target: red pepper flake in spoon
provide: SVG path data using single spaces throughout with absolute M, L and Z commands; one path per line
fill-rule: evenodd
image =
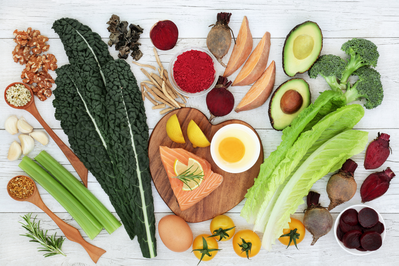
M 174 64 L 173 69 L 173 75 L 176 83 L 183 91 L 191 93 L 195 93 L 203 91 L 207 89 L 211 86 L 215 79 L 215 73 L 214 64 L 212 58 L 206 53 L 201 51 L 195 50 L 190 50 L 185 52 L 178 56 Z

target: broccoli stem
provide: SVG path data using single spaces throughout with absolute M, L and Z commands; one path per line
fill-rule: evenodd
M 357 83 L 355 83 L 352 87 L 347 90 L 344 95 L 346 99 L 347 103 L 351 103 L 351 102 L 355 101 L 361 97 L 362 97 L 359 93 L 357 89 L 356 90 Z
M 340 80 L 342 85 L 346 85 L 349 77 L 352 75 L 354 71 L 367 64 L 362 63 L 362 62 L 361 58 L 353 54 L 350 58 L 348 62 L 344 72 L 343 72 L 341 80 Z
M 329 85 L 332 90 L 337 92 L 341 92 L 343 88 L 344 90 L 345 88 L 346 87 L 342 87 L 335 76 L 325 77 L 325 76 L 320 74 L 326 81 Z

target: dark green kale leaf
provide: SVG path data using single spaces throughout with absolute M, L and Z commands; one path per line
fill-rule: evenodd
M 84 164 L 93 174 L 109 197 L 128 234 L 132 240 L 136 234 L 144 257 L 156 257 L 155 220 L 147 149 L 148 139 L 148 129 L 143 101 L 136 81 L 127 63 L 119 60 L 115 61 L 109 54 L 107 45 L 103 42 L 98 34 L 93 32 L 86 26 L 73 19 L 63 18 L 54 23 L 53 28 L 60 36 L 71 64 L 57 68 L 56 88 L 54 92 L 55 97 L 53 104 L 56 110 L 55 115 L 56 119 L 61 121 L 61 126 L 67 135 L 72 149 Z

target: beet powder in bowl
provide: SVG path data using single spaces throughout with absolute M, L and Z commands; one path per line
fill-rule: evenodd
M 177 91 L 188 97 L 193 96 L 205 95 L 208 91 L 214 87 L 217 81 L 217 77 L 215 69 L 215 65 L 216 59 L 207 51 L 201 48 L 188 48 L 178 53 L 172 60 L 169 66 L 169 73 L 171 82 Z

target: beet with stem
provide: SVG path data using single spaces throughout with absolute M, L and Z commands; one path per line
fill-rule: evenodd
M 389 187 L 391 179 L 395 176 L 394 172 L 388 167 L 385 171 L 379 172 L 374 173 L 369 175 L 364 181 L 361 186 L 360 191 L 361 198 L 363 203 L 366 202 L 373 200 L 385 194 Z
M 327 184 L 327 188 L 326 188 L 330 202 L 328 207 L 328 211 L 343 203 L 348 201 L 355 195 L 357 188 L 357 184 L 354 178 L 354 172 L 357 167 L 357 163 L 350 159 L 348 159 L 343 165 L 339 172 L 331 176 Z
M 319 204 L 319 200 L 320 194 L 312 191 L 307 195 L 307 202 L 308 208 L 307 208 L 304 216 L 303 223 L 305 227 L 313 236 L 313 240 L 311 245 L 314 245 L 319 238 L 327 234 L 331 230 L 333 223 L 333 219 L 329 211 L 324 207 Z
M 211 24 L 212 28 L 208 34 L 207 39 L 207 46 L 210 52 L 215 56 L 219 63 L 226 67 L 226 65 L 222 62 L 222 58 L 227 54 L 230 48 L 232 36 L 232 30 L 228 25 L 230 18 L 232 14 L 228 13 L 221 12 L 217 14 L 217 20 L 216 24 Z M 234 39 L 234 34 L 233 37 Z
M 365 169 L 375 169 L 381 166 L 387 159 L 389 157 L 390 151 L 389 141 L 390 135 L 383 133 L 382 134 L 378 133 L 378 137 L 370 143 L 368 147 L 367 147 L 364 164 Z
M 219 76 L 218 81 L 214 88 L 207 94 L 206 99 L 206 103 L 209 110 L 211 114 L 210 120 L 212 120 L 216 117 L 225 116 L 233 110 L 234 104 L 234 97 L 232 93 L 227 88 L 233 83 L 223 76 Z

